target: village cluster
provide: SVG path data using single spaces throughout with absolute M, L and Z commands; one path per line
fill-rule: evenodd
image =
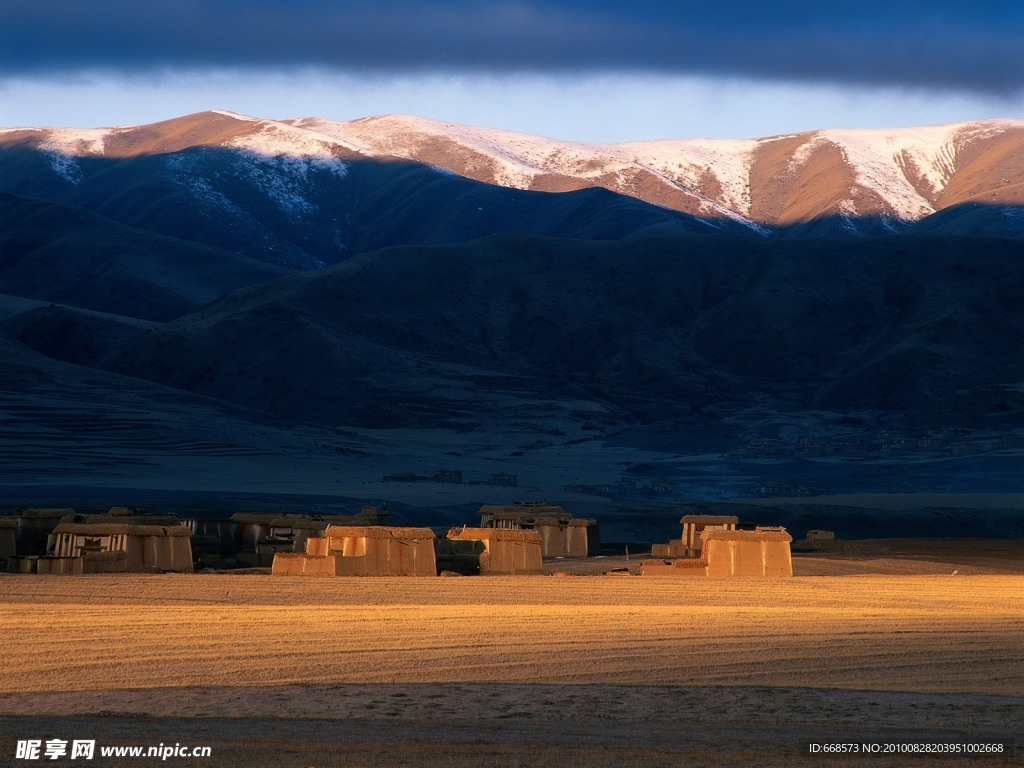
M 276 576 L 410 576 L 542 574 L 545 559 L 595 557 L 602 551 L 597 520 L 573 517 L 559 506 L 537 502 L 520 502 L 510 505 L 483 505 L 478 527 L 461 526 L 438 531 L 430 528 L 390 526 L 386 508 L 366 507 L 357 515 L 318 515 L 267 513 L 237 513 L 225 520 L 185 519 L 128 507 L 113 507 L 105 514 L 76 514 L 73 509 L 19 509 L 14 516 L 0 517 L 0 559 L 12 573 L 72 575 L 129 572 L 189 572 L 217 568 L 268 568 Z M 651 547 L 651 557 L 642 561 L 641 575 L 678 576 L 792 576 L 791 538 L 784 528 L 742 525 L 736 516 L 683 516 L 681 538 Z

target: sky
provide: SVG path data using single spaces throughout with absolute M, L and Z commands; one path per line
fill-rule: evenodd
M 829 0 L 390 0 L 44 0 L 4 0 L 0 5 L 0 126 L 99 126 L 147 123 L 208 109 L 225 109 L 266 118 L 317 116 L 341 121 L 383 113 L 413 114 L 455 122 L 524 131 L 566 140 L 605 142 L 691 137 L 744 138 L 836 127 L 894 127 L 1024 115 L 1024 2 L 996 0 Z

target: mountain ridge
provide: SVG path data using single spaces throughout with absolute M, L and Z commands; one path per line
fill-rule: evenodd
M 288 269 L 316 270 L 360 252 L 400 244 L 462 242 L 496 234 L 531 234 L 594 239 L 618 238 L 645 233 L 678 233 L 745 230 L 742 224 L 727 219 L 709 220 L 592 185 L 559 193 L 503 187 L 462 176 L 428 163 L 358 151 L 348 144 L 282 123 L 219 113 L 204 113 L 142 127 L 84 131 L 12 130 L 0 133 L 0 192 L 87 210 L 119 224 L 226 250 Z
M 147 125 L 98 129 L 0 128 L 0 146 L 33 145 L 49 157 L 53 171 L 74 185 L 85 157 L 125 158 L 185 151 L 199 147 L 229 149 L 265 159 L 294 158 L 306 165 L 344 174 L 345 163 L 358 159 L 414 162 L 480 182 L 518 190 L 561 192 L 598 187 L 710 221 L 727 221 L 757 234 L 883 234 L 902 231 L 939 211 L 972 202 L 1015 207 L 1024 205 L 1024 120 L 997 119 L 895 129 L 826 129 L 750 139 L 677 139 L 604 144 L 561 141 L 518 132 L 476 127 L 406 115 L 385 115 L 340 122 L 313 117 L 268 120 L 217 109 Z M 830 229 L 822 232 L 821 220 L 833 221 Z

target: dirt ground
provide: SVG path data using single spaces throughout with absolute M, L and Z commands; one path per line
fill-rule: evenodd
M 925 539 L 878 539 L 834 541 L 825 548 L 813 550 L 792 550 L 794 576 L 903 575 L 951 575 L 954 570 L 960 575 L 1024 574 L 1024 540 L 1006 539 L 956 539 L 929 538 Z M 545 562 L 545 572 L 550 574 L 593 575 L 624 569 L 635 575 L 640 573 L 642 561 L 651 557 L 648 551 L 640 550 L 628 556 L 622 555 L 581 559 L 553 559 Z
M 900 542 L 795 556 L 797 573 L 829 572 L 786 579 L 684 579 L 597 575 L 428 579 L 310 579 L 228 574 L 54 577 L 0 576 L 0 634 L 5 646 L 0 688 L 0 765 L 32 764 L 13 759 L 18 739 L 91 739 L 110 746 L 173 744 L 211 746 L 213 758 L 96 760 L 93 765 L 340 766 L 544 766 L 1023 765 L 1021 756 L 911 758 L 811 756 L 804 745 L 811 740 L 851 743 L 1024 741 L 1024 575 L 1013 553 L 980 543 L 972 555 L 947 545 Z M 620 567 L 615 558 L 550 563 L 555 570 Z

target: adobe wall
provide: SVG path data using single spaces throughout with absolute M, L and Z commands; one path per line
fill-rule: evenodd
M 358 550 L 366 554 L 346 555 L 338 551 L 332 551 L 328 554 L 292 553 L 279 553 L 275 555 L 272 567 L 272 575 L 376 576 L 436 576 L 436 566 L 433 539 L 361 538 L 359 542 L 348 541 L 357 537 L 335 537 L 332 541 L 336 542 L 341 550 Z M 327 540 L 323 539 L 323 543 L 317 542 L 309 545 L 318 550 L 325 549 Z
M 542 556 L 546 558 L 557 557 L 585 557 L 597 553 L 600 549 L 599 536 L 597 525 L 578 524 L 575 520 L 566 525 L 538 522 L 535 529 L 542 536 Z
M 82 557 L 40 557 L 35 562 L 35 573 L 41 574 L 58 575 L 81 575 L 84 571 L 84 563 Z
M 312 555 L 297 553 L 278 553 L 274 558 L 272 568 L 272 575 L 279 576 L 338 576 L 336 568 L 336 557 L 332 555 Z
M 789 534 L 763 534 L 759 531 L 716 531 L 705 538 L 702 559 L 707 561 L 707 576 L 756 576 L 789 577 L 793 576 Z
M 81 572 L 87 574 L 110 573 L 124 573 L 127 569 L 127 556 L 122 550 L 113 552 L 90 552 L 75 558 L 81 561 L 82 566 Z
M 326 556 L 328 553 L 328 539 L 324 537 L 317 537 L 311 536 L 306 539 L 305 544 L 305 555 Z
M 483 544 L 483 551 L 479 553 L 479 574 L 538 574 L 543 573 L 542 534 L 537 531 L 517 529 L 487 528 L 471 528 L 466 527 L 450 529 L 447 535 L 448 540 L 479 542 Z
M 436 576 L 436 563 L 433 539 L 374 538 L 366 540 L 366 552 L 365 561 L 361 566 L 364 572 L 351 575 L 390 576 Z M 338 568 L 346 567 L 347 561 L 356 559 L 342 558 Z M 354 561 L 351 566 L 356 567 Z
M 37 566 L 38 556 L 17 556 L 9 559 L 7 569 L 10 573 L 28 574 L 37 573 Z
M 132 572 L 143 572 L 152 567 L 179 572 L 193 572 L 193 566 L 190 536 L 131 536 L 127 539 L 127 571 Z
M 682 539 L 674 539 L 664 544 L 652 544 L 652 549 L 651 553 L 653 557 L 682 557 L 686 556 L 687 552 Z
M 543 570 L 541 548 L 538 542 L 489 540 L 484 542 L 486 550 L 480 557 L 480 574 L 504 574 L 508 575 L 525 574 L 541 574 Z
M 365 543 L 366 547 L 366 554 L 362 556 L 335 556 L 337 576 L 436 576 L 436 564 L 433 540 L 367 539 Z

